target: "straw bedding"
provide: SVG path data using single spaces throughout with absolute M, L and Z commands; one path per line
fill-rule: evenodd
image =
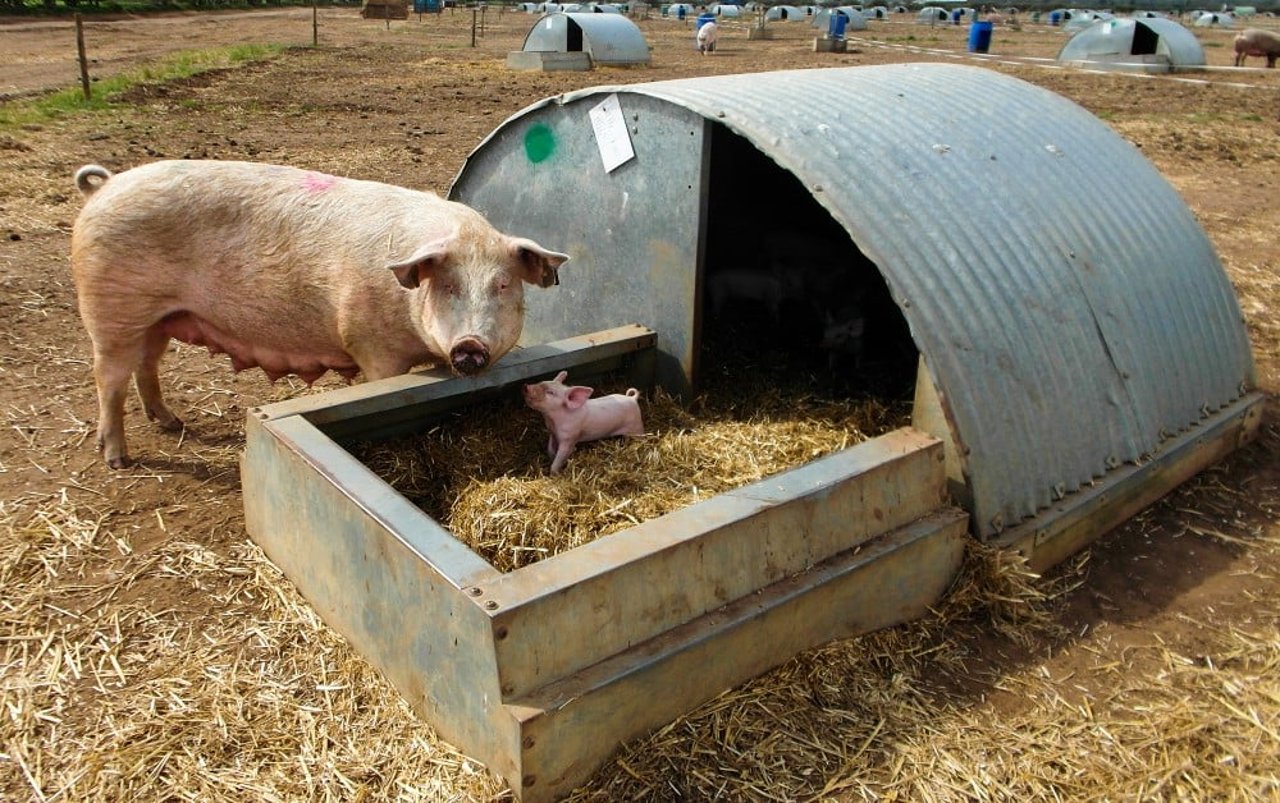
M 580 444 L 560 478 L 548 475 L 547 436 L 540 415 L 515 400 L 466 411 L 420 437 L 356 449 L 361 460 L 498 569 L 508 571 L 846 447 L 909 422 L 909 405 L 873 399 L 826 398 L 775 386 L 746 401 L 741 397 L 703 397 L 688 411 L 660 390 L 642 404 L 647 434 L 642 438 L 619 438 Z

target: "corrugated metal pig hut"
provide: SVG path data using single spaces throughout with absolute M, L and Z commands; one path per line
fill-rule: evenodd
M 919 616 L 946 590 L 970 536 L 1024 551 L 1036 567 L 1051 565 L 1255 435 L 1262 409 L 1241 311 L 1209 241 L 1180 197 L 1139 152 L 1078 106 L 1030 84 L 976 67 L 920 64 L 728 76 L 590 89 L 536 103 L 500 125 L 469 157 L 450 193 L 495 222 L 571 253 L 554 292 L 528 294 L 525 344 L 483 375 L 462 379 L 413 374 L 284 402 L 250 412 L 243 480 L 248 530 L 326 619 L 372 660 L 441 734 L 504 776 L 523 800 L 555 800 L 588 778 L 617 746 L 809 647 Z M 474 406 L 531 378 L 621 370 L 635 383 L 692 395 L 727 352 L 780 343 L 798 370 L 822 373 L 851 393 L 872 382 L 914 401 L 912 425 L 505 574 L 496 570 L 353 458 L 347 443 L 424 429 L 440 413 Z M 816 342 L 847 301 L 862 310 L 861 351 L 825 360 Z M 719 292 L 738 270 L 773 273 L 783 298 Z

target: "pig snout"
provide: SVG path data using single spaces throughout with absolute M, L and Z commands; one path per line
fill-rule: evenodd
M 462 375 L 472 375 L 478 373 L 488 366 L 490 359 L 490 351 L 486 344 L 475 337 L 464 337 L 455 344 L 450 351 L 450 365 L 455 372 Z

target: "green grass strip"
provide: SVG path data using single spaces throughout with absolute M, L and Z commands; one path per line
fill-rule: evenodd
M 163 60 L 136 70 L 107 77 L 91 83 L 91 97 L 87 101 L 80 86 L 69 87 L 34 99 L 10 102 L 0 108 L 0 128 L 45 122 L 74 114 L 105 110 L 117 106 L 115 98 L 124 91 L 141 84 L 156 83 L 186 78 L 211 70 L 230 67 L 273 57 L 286 49 L 284 44 L 247 44 L 218 49 L 179 52 Z

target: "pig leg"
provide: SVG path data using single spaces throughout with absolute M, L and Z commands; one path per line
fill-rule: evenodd
M 126 353 L 108 351 L 95 343 L 94 356 L 94 373 L 99 402 L 99 409 L 97 443 L 108 465 L 114 469 L 126 468 L 130 463 L 125 444 L 123 420 L 125 401 L 136 358 Z
M 137 389 L 145 413 L 148 419 L 156 422 L 165 431 L 177 431 L 182 429 L 183 423 L 166 405 L 163 400 L 158 378 L 159 364 L 167 349 L 170 339 L 159 326 L 153 326 L 147 333 L 141 362 L 135 373 Z
M 567 441 L 561 441 L 557 447 L 550 470 L 551 475 L 556 475 L 560 473 L 567 460 L 574 450 L 575 443 Z
M 548 439 L 547 448 L 547 452 L 548 456 L 554 458 L 557 450 L 557 443 L 555 435 L 551 434 Z

